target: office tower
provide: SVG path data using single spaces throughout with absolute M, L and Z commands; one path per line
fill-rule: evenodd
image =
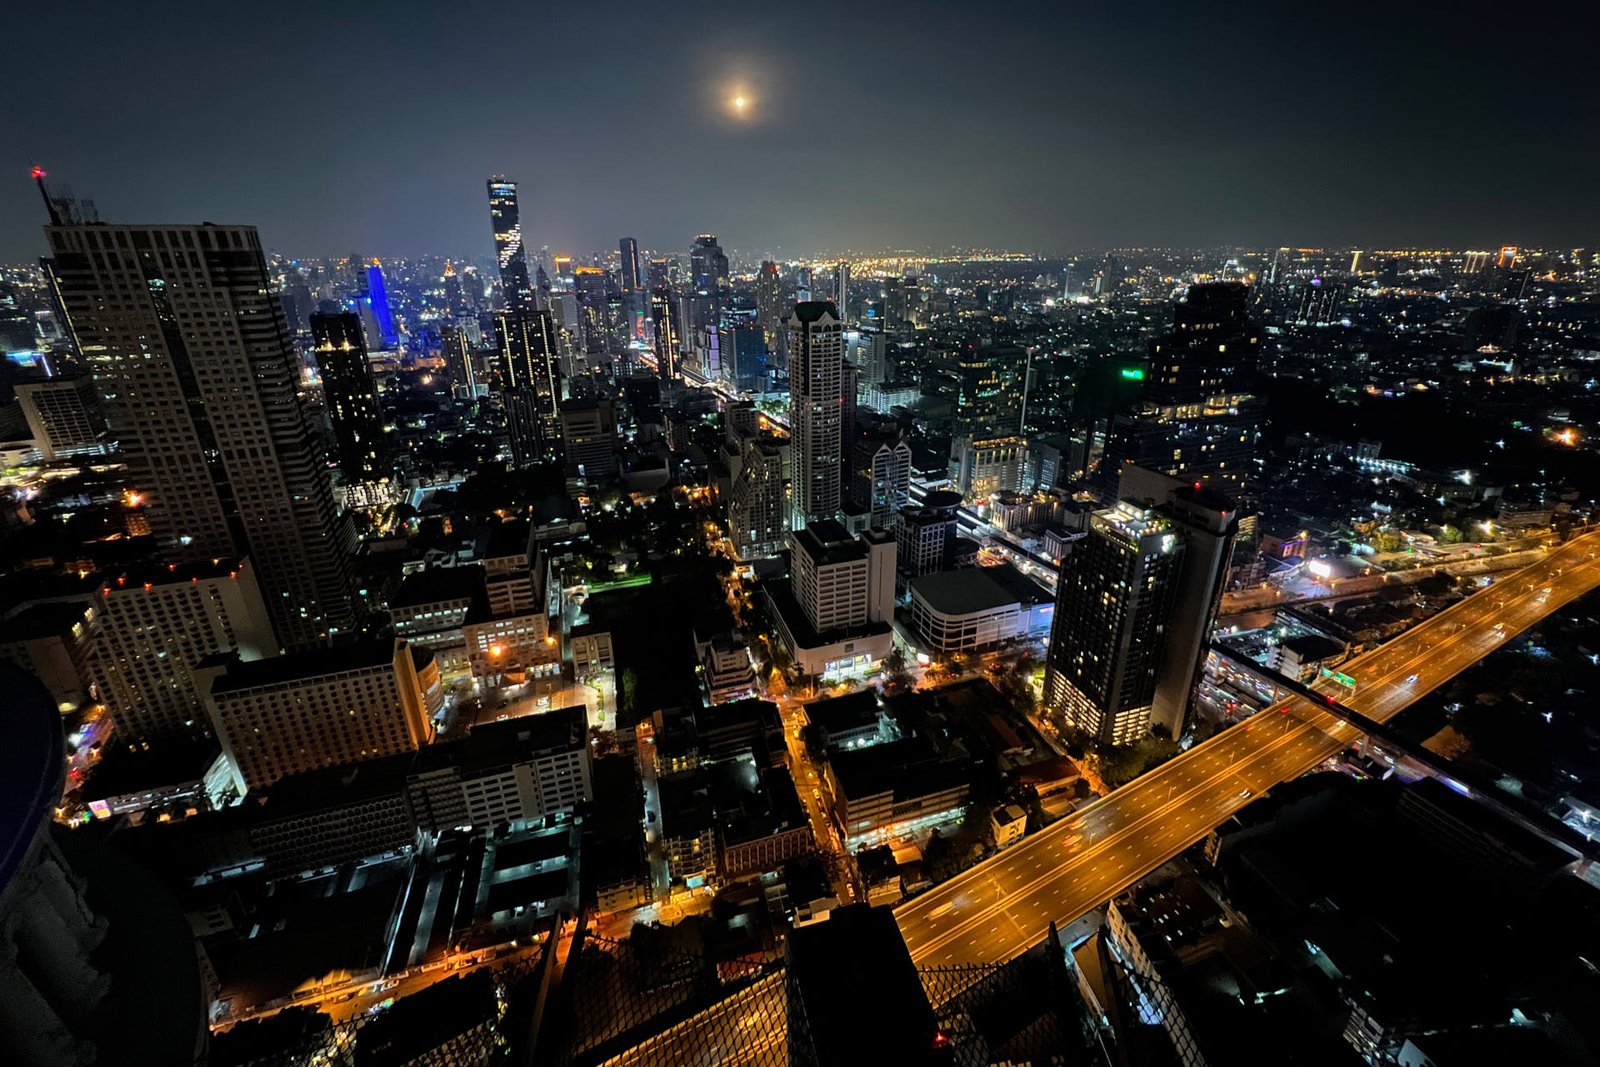
M 1233 496 L 1244 490 L 1259 435 L 1257 403 L 1246 384 L 1260 350 L 1260 331 L 1248 316 L 1248 287 L 1236 282 L 1191 285 L 1184 299 L 1174 306 L 1174 327 L 1169 334 L 1152 342 L 1140 412 L 1116 417 L 1108 428 L 1105 452 L 1092 485 L 1101 500 L 1112 502 L 1122 467 L 1129 465 L 1147 466 L 1188 481 L 1198 481 Z
M 834 518 L 841 499 L 842 407 L 843 362 L 842 327 L 831 301 L 807 302 L 797 304 L 789 317 L 789 339 L 794 512 L 799 520 L 809 523 Z
M 637 240 L 631 237 L 624 237 L 619 240 L 620 264 L 620 284 L 624 293 L 630 293 L 643 288 Z
M 911 279 L 894 277 L 885 280 L 885 299 L 884 316 L 886 328 L 893 330 L 898 330 L 908 325 L 908 285 L 914 284 Z
M 1020 436 L 978 437 L 963 436 L 953 439 L 949 468 L 950 476 L 956 490 L 963 499 L 986 503 L 992 494 L 1005 491 L 1021 491 L 1025 479 L 1028 454 L 1028 439 Z
M 574 284 L 585 352 L 591 356 L 604 355 L 615 350 L 611 316 L 609 279 L 604 271 L 596 267 L 576 267 L 573 273 Z
M 289 775 L 415 750 L 432 738 L 431 716 L 443 704 L 439 669 L 432 652 L 389 637 L 366 639 L 351 645 L 258 661 L 208 665 L 196 673 L 212 724 L 241 794 Z
M 726 287 L 729 275 L 729 262 L 714 234 L 702 234 L 697 236 L 690 252 L 690 285 L 693 289 L 706 292 L 713 292 Z
M 192 671 L 202 659 L 227 652 L 247 661 L 277 656 L 279 649 L 252 561 L 226 559 L 121 572 L 103 583 L 93 596 L 93 621 L 89 636 L 88 673 L 124 744 L 137 745 L 167 737 L 205 733 L 210 727 Z
M 847 351 L 845 356 L 857 367 L 859 381 L 864 385 L 880 385 L 892 379 L 893 371 L 888 358 L 886 339 L 882 330 L 866 328 L 846 332 Z
M 795 302 L 800 303 L 811 301 L 812 273 L 810 266 L 799 266 L 796 271 L 795 294 Z
M 469 342 L 467 332 L 454 322 L 446 322 L 441 327 L 441 356 L 455 385 L 468 399 L 477 395 L 479 378 L 473 348 Z
M 678 304 L 668 286 L 662 285 L 652 288 L 650 299 L 650 308 L 653 336 L 653 343 L 658 375 L 663 380 L 673 380 L 679 377 L 680 329 Z
M 353 624 L 346 552 L 348 528 L 337 523 L 322 447 L 297 398 L 297 360 L 254 227 L 213 225 L 145 226 L 65 224 L 46 227 L 61 280 L 63 299 L 105 404 L 110 428 L 121 445 L 161 550 L 173 561 L 251 556 L 280 642 L 288 648 L 313 647 Z
M 347 485 L 356 485 L 379 481 L 391 475 L 382 413 L 359 317 L 353 313 L 334 310 L 326 303 L 323 310 L 310 316 L 314 355 L 320 371 L 324 401 L 331 421 L 339 454 L 339 466 Z
M 646 269 L 645 286 L 652 291 L 663 288 L 671 289 L 672 283 L 673 266 L 668 259 L 660 257 L 649 259 Z
M 741 562 L 777 556 L 783 550 L 790 528 L 789 509 L 784 480 L 782 446 L 776 438 L 758 433 L 749 433 L 738 437 L 739 461 L 729 492 L 729 538 Z
M 366 268 L 367 300 L 374 318 L 381 343 L 380 348 L 384 350 L 392 350 L 398 347 L 399 339 L 382 272 L 381 266 L 376 259 Z
M 908 505 L 912 458 L 910 447 L 900 434 L 867 434 L 853 443 L 852 498 L 856 504 L 868 510 L 870 525 L 874 528 L 891 528 L 900 511 Z
M 717 348 L 722 377 L 735 392 L 746 393 L 763 392 L 767 391 L 769 352 L 762 332 L 757 324 L 750 320 L 722 326 L 719 330 Z
M 1150 366 L 1145 385 L 1145 406 L 1168 418 L 1182 418 L 1227 412 L 1242 372 L 1253 368 L 1260 351 L 1260 332 L 1248 317 L 1249 287 L 1232 281 L 1191 285 L 1183 299 L 1174 305 L 1173 332 L 1150 343 Z
M 497 176 L 488 179 L 487 186 L 497 261 L 506 308 L 516 310 L 534 310 L 538 305 L 527 262 L 523 240 L 516 182 Z
M 781 278 L 777 264 L 768 259 L 761 263 L 755 282 L 758 322 L 771 352 L 777 352 L 783 341 L 784 328 L 788 310 L 784 297 Z
M 524 467 L 554 454 L 559 434 L 559 376 L 557 366 L 557 345 L 552 315 L 548 310 L 498 314 L 494 320 L 500 341 L 502 370 L 502 404 L 506 412 L 514 465 Z
M 1028 356 L 1026 349 L 1013 345 L 984 345 L 968 343 L 956 353 L 956 391 L 954 421 L 958 433 L 988 436 L 1015 434 L 1021 429 L 1023 393 Z
M 1185 541 L 1172 522 L 1142 503 L 1121 502 L 1090 516 L 1088 533 L 1062 562 L 1045 682 L 1045 703 L 1068 724 L 1102 745 L 1127 744 L 1144 738 L 1150 730 L 1152 704 L 1169 635 Z
M 19 407 L 43 462 L 52 463 L 78 456 L 101 454 L 106 450 L 106 428 L 92 379 L 86 377 L 69 380 L 59 379 L 17 384 L 15 390 Z
M 617 470 L 615 451 L 615 421 L 611 401 L 601 399 L 570 399 L 560 405 L 560 420 L 562 440 L 568 477 L 590 480 L 614 475 Z
M 833 287 L 834 299 L 841 322 L 849 322 L 849 310 L 848 295 L 850 276 L 849 264 L 845 261 L 839 261 L 834 268 Z

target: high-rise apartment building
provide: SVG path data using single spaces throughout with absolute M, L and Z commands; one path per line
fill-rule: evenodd
M 949 466 L 950 476 L 956 491 L 966 500 L 985 502 L 996 492 L 1022 490 L 1027 467 L 1029 444 L 1027 437 L 1014 436 L 974 438 L 966 435 L 953 440 Z
M 789 509 L 784 477 L 782 449 L 777 438 L 753 432 L 738 439 L 739 467 L 732 479 L 729 495 L 729 538 L 739 558 L 744 561 L 777 556 L 783 550 L 790 528 Z
M 757 307 L 757 320 L 770 351 L 777 353 L 784 341 L 785 326 L 788 310 L 778 265 L 774 261 L 766 260 L 761 263 L 755 283 Z
M 1045 703 L 1068 724 L 1101 744 L 1117 745 L 1134 742 L 1148 735 L 1157 681 L 1168 640 L 1185 542 L 1171 521 L 1144 504 L 1121 503 L 1090 516 L 1088 536 L 1077 543 L 1062 565 L 1045 682 Z
M 537 306 L 537 295 L 532 283 L 524 247 L 516 182 L 496 175 L 488 180 L 487 185 L 496 256 L 506 308 L 517 310 L 534 310 Z
M 350 311 L 326 310 L 310 315 L 314 354 L 320 373 L 324 403 L 330 419 L 338 449 L 340 469 L 347 485 L 380 481 L 391 474 L 380 402 L 368 359 L 368 351 L 360 317 Z
M 123 572 L 103 584 L 94 594 L 89 639 L 88 671 L 102 702 L 116 723 L 118 740 L 135 745 L 170 737 L 202 734 L 211 728 L 192 672 L 203 659 L 219 654 L 235 654 L 245 661 L 274 657 L 279 650 L 250 559 L 223 560 Z
M 899 513 L 909 502 L 912 456 L 909 444 L 898 434 L 867 434 L 854 442 L 851 497 L 856 504 L 868 510 L 871 528 L 891 529 Z
M 796 304 L 789 318 L 789 340 L 794 513 L 805 523 L 832 519 L 840 509 L 842 476 L 843 358 L 842 324 L 831 301 L 810 301 Z
M 376 638 L 337 648 L 250 662 L 202 667 L 196 678 L 213 725 L 241 794 L 289 775 L 414 750 L 432 738 L 431 716 L 443 704 L 439 670 L 432 653 L 396 639 Z
M 1154 501 L 1158 512 L 1171 522 L 1186 542 L 1172 612 L 1167 625 L 1167 646 L 1159 667 L 1151 714 L 1151 728 L 1174 741 L 1181 737 L 1188 724 L 1194 696 L 1221 601 L 1240 519 L 1235 501 L 1207 487 L 1141 468 L 1124 467 L 1119 496 L 1124 500 Z
M 848 262 L 840 260 L 835 266 L 833 274 L 833 297 L 841 322 L 849 321 L 849 302 L 850 268 Z
M 280 643 L 289 648 L 313 647 L 353 624 L 344 527 L 337 522 L 321 444 L 297 398 L 297 359 L 253 226 L 73 224 L 47 226 L 63 302 L 104 402 L 111 431 L 120 443 L 161 551 L 173 562 L 250 555 Z
M 75 379 L 59 379 L 17 384 L 14 389 L 19 407 L 43 462 L 52 463 L 80 456 L 104 453 L 107 448 L 105 423 L 92 379 L 84 377 Z
M 560 398 L 557 342 L 553 318 L 548 309 L 497 314 L 495 324 L 501 347 L 502 375 L 501 398 L 508 422 L 514 465 L 524 467 L 554 454 L 560 436 L 558 407 Z

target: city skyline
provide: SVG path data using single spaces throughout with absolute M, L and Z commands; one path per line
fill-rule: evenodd
M 480 8 L 434 13 L 417 6 L 330 15 L 289 5 L 267 23 L 217 10 L 168 27 L 110 7 L 72 43 L 73 79 L 20 77 L 5 165 L 18 181 L 0 204 L 0 260 L 38 256 L 38 204 L 20 182 L 36 163 L 120 220 L 201 219 L 258 225 L 269 248 L 305 255 L 473 254 L 491 244 L 481 204 L 484 177 L 501 172 L 522 184 L 524 241 L 530 249 L 610 249 L 626 233 L 648 248 L 686 248 L 694 233 L 713 231 L 748 257 L 915 245 L 1054 249 L 1165 244 L 1469 246 L 1586 244 L 1600 219 L 1580 180 L 1596 161 L 1571 41 L 1538 37 L 1543 81 L 1527 96 L 1475 71 L 1498 71 L 1537 31 L 1512 24 L 1478 35 L 1470 9 L 1442 22 L 1427 12 L 1392 11 L 1347 27 L 1275 9 L 1269 18 L 1168 6 L 1147 30 L 1127 14 L 1026 8 L 1008 22 L 968 12 L 821 10 L 812 17 L 835 44 L 801 47 L 786 15 L 699 11 L 649 20 L 642 9 L 558 11 L 539 19 Z M 558 56 L 557 64 L 497 65 L 482 79 L 407 79 L 407 56 L 434 69 L 478 71 L 499 39 Z M 124 56 L 183 53 L 156 94 L 117 92 L 136 73 Z M 307 48 L 310 39 L 365 45 L 372 64 L 392 59 L 402 72 L 377 81 L 339 50 Z M 42 73 L 68 58 L 64 38 L 41 20 L 29 64 Z M 648 47 L 630 64 L 619 30 L 637 21 Z M 253 136 L 220 140 L 209 132 L 249 114 Z M 708 165 L 661 168 L 668 151 Z M 607 61 L 608 77 L 585 75 L 584 59 Z M 1485 166 L 1480 149 L 1515 129 Z M 236 81 L 229 93 L 204 90 L 222 76 Z

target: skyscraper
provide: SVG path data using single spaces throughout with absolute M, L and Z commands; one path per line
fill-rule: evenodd
M 650 300 L 650 310 L 658 377 L 664 380 L 676 379 L 679 375 L 680 332 L 678 303 L 669 287 L 662 285 L 652 289 Z
M 757 318 L 770 352 L 777 353 L 782 346 L 786 313 L 781 277 L 776 262 L 768 260 L 762 262 L 755 283 L 757 306 Z
M 507 308 L 533 310 L 537 305 L 537 298 L 532 283 L 524 249 L 516 182 L 497 175 L 488 180 L 487 187 L 497 260 Z
M 622 237 L 619 242 L 620 260 L 620 283 L 624 293 L 631 293 L 642 288 L 639 253 L 637 241 L 631 237 Z
M 496 315 L 495 324 L 501 347 L 502 372 L 502 403 L 506 413 L 514 462 L 517 467 L 524 467 L 554 454 L 556 442 L 560 439 L 558 353 L 552 314 L 545 309 L 521 313 L 507 312 Z
M 278 640 L 289 648 L 312 647 L 353 621 L 346 553 L 348 529 L 337 522 L 322 449 L 297 396 L 297 362 L 280 302 L 275 299 L 256 229 L 247 226 L 189 225 L 141 226 L 69 223 L 47 227 L 65 306 L 106 406 L 106 415 L 146 503 L 151 528 L 168 559 L 175 562 L 247 555 L 254 561 Z
M 777 439 L 767 434 L 753 433 L 739 436 L 739 465 L 731 483 L 728 508 L 729 538 L 739 559 L 745 561 L 775 556 L 783 549 L 790 528 L 788 503 L 784 483 L 781 445 Z
M 834 271 L 834 299 L 842 322 L 849 321 L 849 310 L 848 295 L 850 279 L 850 270 L 848 262 L 841 260 L 836 265 Z
M 398 347 L 399 337 L 380 263 L 374 259 L 366 269 L 367 299 L 377 330 L 382 349 L 391 350 Z
M 690 251 L 690 283 L 692 288 L 713 293 L 727 284 L 729 273 L 729 262 L 714 234 L 702 234 L 697 236 Z
M 347 485 L 380 481 L 391 474 L 385 441 L 384 425 L 378 394 L 368 360 L 367 347 L 360 317 L 349 311 L 338 311 L 331 303 L 309 317 L 315 356 L 321 375 L 323 397 L 339 451 L 339 466 Z
M 1233 496 L 1244 490 L 1259 433 L 1255 399 L 1246 384 L 1260 351 L 1260 331 L 1248 316 L 1248 287 L 1234 282 L 1194 284 L 1174 307 L 1172 331 L 1150 344 L 1150 362 L 1139 412 L 1115 417 L 1108 430 L 1106 448 L 1093 484 L 1096 494 L 1107 503 L 1114 499 L 1123 466 L 1147 466 L 1186 481 L 1198 481 Z
M 1198 483 L 1183 482 L 1156 471 L 1127 466 L 1120 484 L 1121 503 L 1091 516 L 1089 534 L 1063 562 L 1046 682 L 1046 700 L 1071 723 L 1104 743 L 1121 744 L 1138 739 L 1151 729 L 1175 741 L 1183 734 L 1221 596 L 1239 518 L 1234 501 Z
M 789 319 L 793 499 L 795 515 L 807 524 L 832 519 L 838 511 L 841 497 L 842 455 L 843 328 L 834 305 L 826 300 L 797 303 Z
M 1120 503 L 1091 515 L 1088 534 L 1062 563 L 1045 683 L 1046 704 L 1070 725 L 1101 744 L 1116 745 L 1138 741 L 1148 733 L 1157 681 L 1176 595 L 1184 541 L 1171 522 L 1142 504 Z

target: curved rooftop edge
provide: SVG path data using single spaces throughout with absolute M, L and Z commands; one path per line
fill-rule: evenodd
M 32 676 L 8 667 L 0 667 L 0 701 L 5 707 L 6 739 L 0 746 L 0 891 L 10 884 L 24 862 L 42 826 L 50 820 L 64 788 L 66 764 L 64 730 L 57 706 L 41 683 Z

